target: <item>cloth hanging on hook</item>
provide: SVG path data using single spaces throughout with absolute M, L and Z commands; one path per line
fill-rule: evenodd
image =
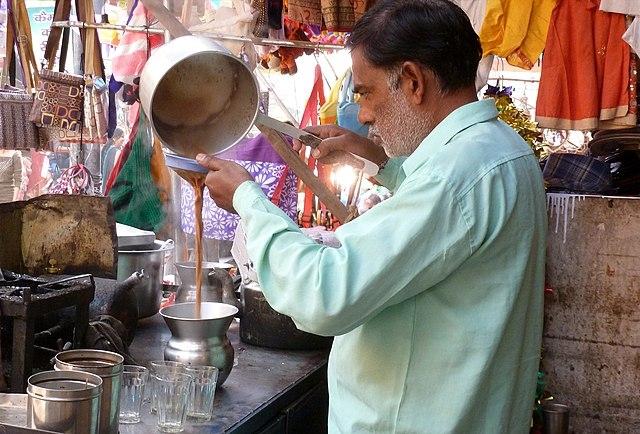
M 112 59 L 112 71 L 113 75 L 117 81 L 128 84 L 133 85 L 135 80 L 140 74 L 150 54 L 158 47 L 164 43 L 164 36 L 160 34 L 143 33 L 139 32 L 124 31 L 120 42 Z M 152 13 L 148 11 L 142 2 L 135 0 L 133 7 L 126 25 L 148 27 L 157 21 Z
M 636 125 L 635 114 L 630 113 L 630 62 L 631 56 L 629 47 L 621 38 L 626 29 L 625 15 L 601 12 L 597 0 L 582 1 L 566 0 L 560 2 L 553 13 L 548 35 L 542 68 L 536 110 L 536 120 L 542 128 L 577 130 L 587 130 L 603 128 L 603 121 L 619 121 L 617 127 Z
M 487 0 L 486 14 L 481 29 L 479 33 L 484 55 L 494 54 L 507 59 L 509 64 L 525 69 L 531 69 L 545 46 L 551 15 L 558 0 Z

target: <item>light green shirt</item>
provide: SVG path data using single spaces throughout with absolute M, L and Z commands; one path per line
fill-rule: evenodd
M 321 246 L 302 235 L 296 225 L 264 196 L 256 183 L 244 182 L 235 193 L 233 205 L 246 225 L 249 252 L 266 297 L 273 308 L 292 317 L 300 329 L 318 334 L 336 336 L 329 360 L 328 378 L 330 395 L 329 429 L 331 433 L 527 433 L 532 412 L 541 341 L 546 225 L 546 208 L 541 171 L 529 147 L 510 127 L 498 120 L 494 100 L 483 100 L 459 108 L 438 125 L 407 159 L 392 159 L 377 178 L 396 192 L 393 196 L 335 232 L 342 245 L 339 249 Z

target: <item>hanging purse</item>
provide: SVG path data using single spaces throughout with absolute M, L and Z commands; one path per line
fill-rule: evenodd
M 0 87 L 0 149 L 19 149 L 40 148 L 41 144 L 37 129 L 28 119 L 33 102 L 32 89 L 38 84 L 38 73 L 31 43 L 31 31 L 25 4 L 19 0 L 10 0 L 7 5 L 7 25 L 6 52 L 3 75 L 9 78 L 10 83 L 15 84 L 16 80 L 15 66 L 18 62 L 22 67 L 22 79 L 26 89 L 21 89 L 7 85 Z
M 63 42 L 59 71 L 52 71 L 61 35 L 61 28 L 52 28 L 45 50 L 46 65 L 40 72 L 40 84 L 35 94 L 30 120 L 47 132 L 52 142 L 106 143 L 107 125 L 104 97 L 106 88 L 102 79 L 104 75 L 99 43 L 95 29 L 89 28 L 80 29 L 84 50 L 84 76 L 64 73 L 64 57 L 67 48 Z M 89 0 L 76 0 L 77 19 L 89 23 L 94 23 L 93 5 Z M 70 11 L 70 0 L 59 0 L 56 4 L 53 21 L 64 21 L 69 19 Z

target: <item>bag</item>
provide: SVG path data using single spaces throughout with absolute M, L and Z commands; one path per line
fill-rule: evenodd
M 45 52 L 47 67 L 42 69 L 40 76 L 40 83 L 36 92 L 30 118 L 37 126 L 45 129 L 49 135 L 52 142 L 106 143 L 107 135 L 107 118 L 103 100 L 106 88 L 103 81 L 101 87 L 97 79 L 104 76 L 99 40 L 95 28 L 85 28 L 80 31 L 84 49 L 84 76 L 69 74 L 64 72 L 64 55 L 61 59 L 58 72 L 52 70 L 61 32 L 52 30 L 47 41 Z M 70 12 L 70 0 L 60 0 L 56 5 L 53 21 L 68 20 Z M 78 11 L 78 20 L 89 23 L 94 23 L 93 5 L 90 0 L 80 0 L 85 3 Z M 63 42 L 62 53 L 67 53 Z
M 14 58 L 14 49 L 17 49 L 19 59 L 22 66 L 23 79 L 26 89 L 20 89 L 7 85 L 0 90 L 0 149 L 19 149 L 40 148 L 41 142 L 37 128 L 28 119 L 33 104 L 32 89 L 38 84 L 38 75 L 31 43 L 31 31 L 24 1 L 10 0 L 7 6 L 7 41 L 3 77 L 9 77 L 10 83 L 15 83 L 16 77 L 15 68 L 9 68 Z
M 119 223 L 145 230 L 159 231 L 164 223 L 166 214 L 158 188 L 154 181 L 151 166 L 153 151 L 153 135 L 150 124 L 141 110 L 140 112 L 137 133 L 129 154 L 113 185 L 108 193 L 113 205 L 115 219 Z
M 43 68 L 40 75 L 41 81 L 35 94 L 33 105 L 29 119 L 38 127 L 60 129 L 77 133 L 81 132 L 82 115 L 84 99 L 84 78 L 81 76 L 58 72 Z
M 40 148 L 41 146 L 38 130 L 33 123 L 28 120 L 29 115 L 33 102 L 32 97 L 20 89 L 13 88 L 6 86 L 0 93 L 0 149 L 20 149 L 27 150 L 31 148 Z
M 337 124 L 342 127 L 362 136 L 367 137 L 369 128 L 368 125 L 364 125 L 359 122 L 358 117 L 360 108 L 359 104 L 355 101 L 355 96 L 353 88 L 352 72 L 350 68 L 346 74 L 340 91 L 340 95 L 337 110 Z

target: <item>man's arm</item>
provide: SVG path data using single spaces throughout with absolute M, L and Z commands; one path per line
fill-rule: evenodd
M 258 185 L 252 182 L 243 182 L 234 193 L 233 205 L 242 219 L 247 235 L 247 248 L 267 300 L 274 309 L 293 318 L 300 329 L 323 335 L 340 335 L 354 329 L 385 308 L 425 291 L 446 277 L 471 255 L 470 229 L 448 185 L 442 180 L 433 179 L 427 181 L 404 183 L 396 195 L 339 229 L 336 234 L 342 245 L 339 249 L 321 246 L 304 236 L 293 222 L 264 196 Z

